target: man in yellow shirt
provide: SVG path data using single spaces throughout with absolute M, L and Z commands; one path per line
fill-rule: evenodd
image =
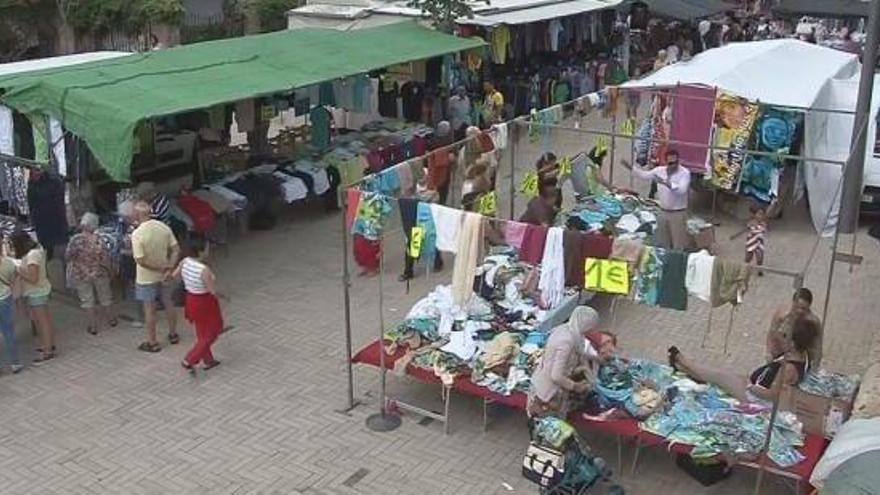
M 150 205 L 144 202 L 138 202 L 135 206 L 135 219 L 138 226 L 131 235 L 133 257 L 136 263 L 136 283 L 135 298 L 144 304 L 146 339 L 138 348 L 146 352 L 157 352 L 161 349 L 157 337 L 157 301 L 160 297 L 166 313 L 169 330 L 168 338 L 171 344 L 179 343 L 179 337 L 176 331 L 177 322 L 176 311 L 171 297 L 174 285 L 170 280 L 170 274 L 175 267 L 179 257 L 179 246 L 173 233 L 167 225 L 157 220 L 152 219 L 152 213 Z
M 483 104 L 484 117 L 486 125 L 491 125 L 503 122 L 503 118 L 504 98 L 501 92 L 497 90 L 492 82 L 487 81 L 483 84 L 485 97 Z

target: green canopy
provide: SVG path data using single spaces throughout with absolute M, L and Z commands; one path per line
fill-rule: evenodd
M 414 22 L 403 22 L 374 28 L 346 31 L 307 28 L 201 43 L 63 68 L 45 70 L 0 78 L 0 102 L 26 114 L 43 113 L 59 118 L 65 128 L 85 141 L 98 160 L 114 180 L 125 181 L 129 176 L 135 127 L 142 120 L 290 90 L 390 66 L 482 46 L 482 41 L 455 37 L 423 27 Z

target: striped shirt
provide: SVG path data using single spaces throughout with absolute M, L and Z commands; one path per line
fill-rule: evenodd
M 151 202 L 151 215 L 153 219 L 160 221 L 168 225 L 171 217 L 170 210 L 170 202 L 164 194 L 158 193 Z
M 188 257 L 183 260 L 182 264 L 181 273 L 185 288 L 188 293 L 195 294 L 208 294 L 208 289 L 202 277 L 203 273 L 207 268 L 205 264 L 193 258 Z

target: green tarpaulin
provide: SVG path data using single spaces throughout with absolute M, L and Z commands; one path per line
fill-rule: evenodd
M 83 139 L 112 178 L 123 181 L 129 177 L 134 131 L 138 122 L 148 118 L 188 111 L 257 96 L 268 95 L 389 66 L 481 46 L 481 41 L 460 38 L 430 30 L 411 21 L 362 30 L 300 29 L 196 44 L 58 69 L 51 69 L 18 76 L 0 77 L 0 89 L 5 90 L 0 102 L 27 114 L 44 113 L 59 118 L 66 129 Z

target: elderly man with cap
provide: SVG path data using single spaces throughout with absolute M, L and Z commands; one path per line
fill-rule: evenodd
M 527 412 L 530 417 L 553 415 L 565 418 L 578 398 L 584 398 L 591 389 L 593 380 L 590 368 L 590 358 L 588 354 L 586 336 L 599 325 L 599 315 L 593 308 L 582 306 L 575 309 L 568 322 L 553 329 L 546 344 L 542 360 L 532 377 L 528 400 Z

